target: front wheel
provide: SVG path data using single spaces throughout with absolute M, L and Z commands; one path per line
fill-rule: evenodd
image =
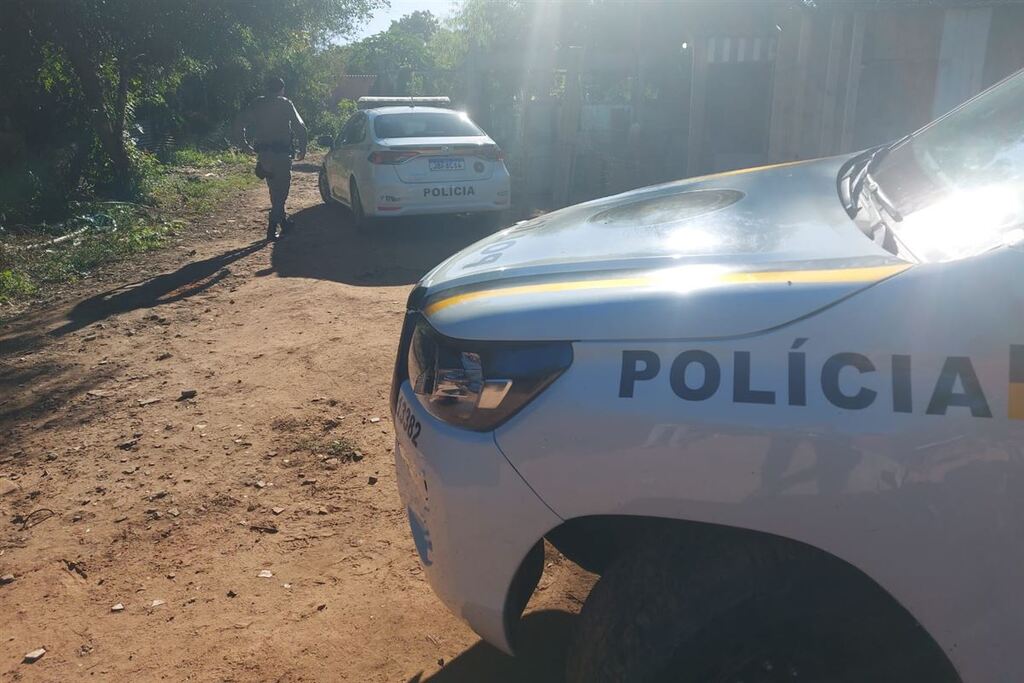
M 789 683 L 800 681 L 819 683 L 902 683 L 916 681 L 951 683 L 959 680 L 941 650 L 904 610 L 881 589 L 850 566 L 834 558 L 760 541 L 725 543 L 700 551 L 659 538 L 657 543 L 645 543 L 609 568 L 593 589 L 582 610 L 566 660 L 568 683 L 627 681 L 638 683 Z

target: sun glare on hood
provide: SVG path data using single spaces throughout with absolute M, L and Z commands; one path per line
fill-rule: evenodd
M 698 252 L 704 252 L 720 244 L 721 240 L 715 233 L 697 228 L 679 228 L 671 232 L 664 240 L 665 247 L 669 250 L 684 254 Z
M 953 192 L 947 197 L 905 217 L 898 229 L 899 237 L 916 256 L 926 261 L 948 261 L 973 255 L 979 244 L 1005 244 L 1020 241 L 1024 233 L 1015 223 L 1024 206 L 1024 200 L 1018 190 L 1004 184 Z
M 659 289 L 680 293 L 686 293 L 719 286 L 723 283 L 724 277 L 735 269 L 723 265 L 703 264 L 695 264 L 666 269 L 652 273 L 650 277 L 651 285 Z

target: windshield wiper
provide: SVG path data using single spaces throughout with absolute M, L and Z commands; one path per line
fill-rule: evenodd
M 871 207 L 873 215 L 866 220 L 858 221 L 861 231 L 870 239 L 884 249 L 896 255 L 907 254 L 912 260 L 917 260 L 915 256 L 899 238 L 892 225 L 903 220 L 902 214 L 872 175 L 887 155 L 910 139 L 913 135 L 906 135 L 891 143 L 871 149 L 849 160 L 840 175 L 838 186 L 841 202 L 851 219 L 857 219 L 866 203 Z
M 877 183 L 872 177 L 872 173 L 889 153 L 909 140 L 913 136 L 907 135 L 891 143 L 877 147 L 864 154 L 852 164 L 840 182 L 840 189 L 845 209 L 852 218 L 859 214 L 861 206 L 861 198 L 866 187 L 870 194 L 885 211 L 897 222 L 902 220 L 902 215 Z
M 864 184 L 870 194 L 877 202 L 895 222 L 900 222 L 904 219 L 902 213 L 897 209 L 877 182 L 876 183 L 869 171 L 865 173 Z

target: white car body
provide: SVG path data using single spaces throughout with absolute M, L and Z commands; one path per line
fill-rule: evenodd
M 333 200 L 352 206 L 352 187 L 357 187 L 364 214 L 369 217 L 383 217 L 434 214 L 499 212 L 508 209 L 511 201 L 510 177 L 497 145 L 462 113 L 442 108 L 418 106 L 393 106 L 359 111 L 350 118 L 325 158 L 322 179 Z M 380 117 L 413 117 L 421 115 L 452 117 L 465 122 L 465 135 L 443 136 L 431 134 L 420 137 L 381 137 Z M 373 163 L 374 153 L 403 152 L 410 156 L 399 163 Z
M 864 235 L 842 206 L 836 183 L 853 156 L 692 179 L 590 202 L 508 228 L 450 258 L 426 276 L 411 297 L 394 386 L 398 478 L 418 551 L 436 594 L 489 642 L 508 652 L 524 599 L 518 597 L 539 541 L 572 520 L 609 516 L 697 522 L 755 531 L 807 544 L 855 567 L 907 610 L 940 646 L 964 682 L 1024 681 L 1024 452 L 1024 254 L 1018 237 L 962 258 L 919 263 L 898 257 Z M 502 382 L 518 361 L 500 360 L 496 380 L 486 366 L 518 345 L 569 349 L 548 383 L 494 425 L 438 418 L 438 406 L 483 364 L 476 419 L 510 389 Z M 435 359 L 435 380 L 417 375 L 418 348 L 461 349 L 463 368 L 452 371 Z M 1024 178 L 1003 176 L 1017 202 L 1024 196 Z

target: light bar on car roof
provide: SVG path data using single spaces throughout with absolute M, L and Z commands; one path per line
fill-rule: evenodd
M 449 97 L 445 96 L 427 97 L 376 97 L 364 96 L 357 99 L 357 105 L 358 109 L 367 109 L 392 106 L 428 106 L 445 107 L 450 106 L 451 102 Z

